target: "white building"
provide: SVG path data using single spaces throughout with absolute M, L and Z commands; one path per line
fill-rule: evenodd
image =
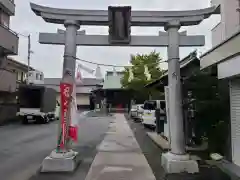
M 231 124 L 231 138 L 232 160 L 234 164 L 240 166 L 240 0 L 212 0 L 212 5 L 219 5 L 221 9 L 221 20 L 217 26 L 212 29 L 212 40 L 213 48 L 201 56 L 200 64 L 202 69 L 213 66 L 217 67 L 218 73 L 218 79 L 228 79 L 229 83 L 230 93 L 230 102 Z
M 94 78 L 83 78 L 82 81 L 82 83 L 77 84 L 76 87 L 76 99 L 78 107 L 82 109 L 89 108 L 90 106 L 90 97 L 91 91 L 97 88 L 98 87 L 102 87 L 103 80 Z M 57 92 L 57 99 L 60 103 L 60 84 L 61 78 L 44 78 L 44 86 L 55 89 Z
M 27 81 L 26 79 L 27 83 L 28 84 L 44 84 L 44 76 L 43 72 L 36 70 L 31 70 L 33 71 L 29 71 L 27 77 L 28 75 Z

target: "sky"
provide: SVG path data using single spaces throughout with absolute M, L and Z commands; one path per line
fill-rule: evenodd
M 47 23 L 40 17 L 36 16 L 30 9 L 30 2 L 46 6 L 59 8 L 82 9 L 100 9 L 107 10 L 109 5 L 115 6 L 113 5 L 121 6 L 128 5 L 132 6 L 132 10 L 158 10 L 162 11 L 173 10 L 189 10 L 210 7 L 210 0 L 202 0 L 198 1 L 190 0 L 115 0 L 30 0 L 15 0 L 16 8 L 16 12 L 15 16 L 11 18 L 11 29 L 19 33 L 26 35 L 31 34 L 31 39 L 32 51 L 34 52 L 31 56 L 31 60 L 30 65 L 36 69 L 44 72 L 45 77 L 52 78 L 57 77 L 61 77 L 63 60 L 63 53 L 64 47 L 57 45 L 43 45 L 38 43 L 38 38 L 39 32 L 50 32 L 55 33 L 58 28 L 63 29 L 65 28 L 61 25 Z M 129 65 L 130 55 L 139 53 L 141 54 L 150 52 L 154 50 L 160 53 L 163 59 L 167 59 L 167 48 L 122 47 L 78 47 L 77 52 L 77 57 L 83 59 L 90 61 L 101 63 L 121 65 Z M 217 14 L 203 21 L 199 26 L 183 27 L 179 31 L 187 30 L 187 35 L 205 35 L 206 44 L 204 47 L 196 48 L 197 47 L 189 48 L 180 48 L 180 57 L 183 58 L 189 54 L 193 50 L 198 49 L 199 54 L 203 53 L 211 48 L 211 29 L 220 21 L 220 17 Z M 19 55 L 14 57 L 16 60 L 27 64 L 27 38 L 19 36 Z M 158 35 L 158 31 L 163 30 L 161 27 L 150 28 L 146 27 L 132 27 L 131 31 L 132 35 Z M 86 34 L 102 34 L 106 35 L 109 32 L 107 27 L 82 26 L 79 30 L 86 30 Z M 108 71 L 112 71 L 112 67 L 101 67 L 102 73 Z M 92 69 L 96 69 L 96 66 L 91 64 L 83 63 L 82 64 Z M 83 71 L 82 72 L 83 77 L 94 77 L 94 76 Z M 167 69 L 167 63 L 160 64 L 162 69 Z

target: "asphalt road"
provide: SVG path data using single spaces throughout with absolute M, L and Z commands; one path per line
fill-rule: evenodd
M 79 158 L 81 162 L 74 173 L 40 173 L 39 170 L 42 160 L 56 147 L 57 123 L 59 122 L 54 122 L 42 125 L 36 124 L 25 125 L 17 124 L 9 125 L 0 127 L 0 180 L 50 180 L 54 179 L 61 180 L 84 180 L 96 154 L 96 146 L 100 144 L 108 128 L 108 125 L 111 121 L 112 117 L 84 117 L 79 115 L 79 124 L 80 128 L 79 133 L 79 143 L 74 146 L 75 151 L 79 152 Z M 171 176 L 166 175 L 161 167 L 161 158 L 162 151 L 145 133 L 150 130 L 144 128 L 140 123 L 136 123 L 129 119 L 129 124 L 134 133 L 137 140 L 157 180 L 206 180 L 210 179 L 228 180 L 232 179 L 215 167 L 210 167 L 204 163 L 199 162 L 200 164 L 200 173 L 195 175 L 184 174 L 170 175 Z
M 42 124 L 44 125 L 34 124 L 25 125 L 19 124 L 14 124 L 0 127 L 0 180 L 48 180 L 52 179 L 65 180 L 69 179 L 73 180 L 78 179 L 84 179 L 95 156 L 96 152 L 96 147 L 102 140 L 106 131 L 107 131 L 110 118 L 85 118 L 79 115 L 79 143 L 74 146 L 74 150 L 78 151 L 81 162 L 76 172 L 72 174 L 59 174 L 39 173 L 39 169 L 42 161 L 55 147 L 57 141 L 58 121 L 52 122 L 49 124 Z

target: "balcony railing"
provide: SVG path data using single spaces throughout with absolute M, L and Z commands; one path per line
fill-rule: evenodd
M 9 71 L 5 69 L 0 69 L 0 91 L 7 92 L 15 92 L 16 90 L 16 74 L 11 71 Z
M 0 25 L 0 50 L 2 50 L 5 54 L 10 55 L 17 55 L 18 53 L 18 46 L 19 38 L 17 34 L 13 31 L 7 27 L 3 25 Z
M 0 0 L 0 7 L 1 7 L 7 12 L 9 12 L 7 13 L 11 16 L 14 16 L 15 14 L 15 7 L 14 0 Z

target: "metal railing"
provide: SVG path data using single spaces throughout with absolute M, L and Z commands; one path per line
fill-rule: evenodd
M 5 25 L 0 23 L 0 26 L 12 33 L 14 35 L 18 37 L 18 33 L 17 33 L 9 28 L 9 27 Z
M 0 37 L 1 41 L 0 42 L 0 46 L 4 48 L 6 52 L 4 52 L 8 55 L 12 54 L 13 55 L 17 55 L 18 51 L 18 47 L 19 37 L 17 33 L 13 31 L 8 27 L 2 24 L 0 24 Z

